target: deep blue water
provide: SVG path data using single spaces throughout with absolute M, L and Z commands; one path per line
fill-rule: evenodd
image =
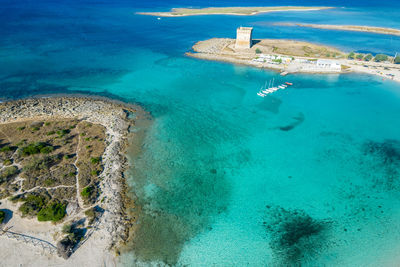
M 308 266 L 394 266 L 398 260 L 400 181 L 400 85 L 377 77 L 359 74 L 335 75 L 291 75 L 283 79 L 275 72 L 228 64 L 191 59 L 183 56 L 196 41 L 215 37 L 234 37 L 236 26 L 254 26 L 254 38 L 281 38 L 302 40 L 335 46 L 344 50 L 394 54 L 400 48 L 400 37 L 372 34 L 274 26 L 273 22 L 294 22 L 367 25 L 400 28 L 399 2 L 393 1 L 378 2 L 374 1 L 335 1 L 336 9 L 322 11 L 273 13 L 250 16 L 207 16 L 157 19 L 153 17 L 134 15 L 136 11 L 167 10 L 172 7 L 187 6 L 263 5 L 263 1 L 218 1 L 144 1 L 139 3 L 129 1 L 0 1 L 0 98 L 7 99 L 47 93 L 79 93 L 97 94 L 141 104 L 153 115 L 154 121 L 145 139 L 142 152 L 134 161 L 128 180 L 143 208 L 133 246 L 134 250 L 123 255 L 121 265 L 131 266 L 158 262 L 194 266 L 268 266 L 301 264 Z M 256 96 L 259 87 L 271 78 L 295 83 L 292 88 L 263 99 Z M 278 5 L 334 5 L 329 1 L 279 1 Z

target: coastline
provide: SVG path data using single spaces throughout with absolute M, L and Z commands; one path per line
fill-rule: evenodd
M 106 147 L 102 157 L 104 166 L 104 170 L 101 175 L 102 180 L 99 186 L 102 194 L 98 197 L 106 200 L 100 205 L 104 210 L 103 214 L 89 236 L 70 257 L 66 260 L 21 242 L 1 237 L 4 241 L 0 254 L 3 258 L 3 263 L 11 265 L 17 262 L 22 265 L 37 266 L 49 265 L 68 266 L 75 264 L 98 266 L 103 265 L 112 266 L 116 265 L 120 247 L 128 240 L 135 217 L 130 211 L 134 205 L 134 200 L 127 195 L 129 190 L 124 174 L 128 167 L 126 152 L 129 143 L 127 139 L 136 138 L 133 129 L 138 121 L 146 119 L 147 113 L 140 107 L 102 98 L 92 97 L 85 97 L 52 96 L 48 97 L 34 98 L 0 103 L 0 124 L 27 120 L 60 119 L 75 119 L 102 125 L 106 130 Z M 39 225 L 41 231 L 33 231 L 32 234 L 39 234 L 38 238 L 50 238 L 52 234 L 43 232 L 50 223 L 40 223 L 30 219 L 25 219 L 24 223 Z M 17 220 L 19 215 L 13 213 Z M 29 227 L 25 230 L 30 231 Z
M 208 15 L 228 15 L 247 16 L 251 16 L 263 13 L 277 12 L 294 11 L 315 11 L 335 8 L 333 7 L 313 7 L 291 6 L 279 6 L 275 7 L 212 7 L 196 9 L 186 8 L 173 8 L 168 12 L 137 12 L 134 14 L 142 15 L 162 17 L 183 17 L 187 16 Z
M 400 82 L 400 65 L 386 62 L 362 61 L 346 59 L 345 56 L 347 54 L 332 47 L 317 45 L 309 43 L 290 40 L 272 39 L 266 39 L 256 40 L 255 44 L 250 48 L 244 49 L 235 49 L 235 40 L 227 38 L 213 38 L 211 39 L 197 42 L 192 48 L 193 52 L 188 52 L 184 55 L 194 58 L 215 61 L 219 61 L 278 71 L 283 75 L 294 73 L 323 74 L 340 74 L 354 72 L 365 73 L 382 77 L 384 79 Z M 337 68 L 318 68 L 309 63 L 318 60 L 327 61 L 342 66 Z M 282 63 L 268 62 L 260 56 L 273 57 L 287 59 L 291 63 Z M 304 47 L 304 45 L 310 46 L 310 55 L 294 48 L 295 46 Z M 331 57 L 322 57 L 321 50 L 324 53 L 328 52 Z M 337 53 L 338 57 L 332 57 L 332 53 Z M 260 50 L 261 54 L 257 54 L 256 50 Z

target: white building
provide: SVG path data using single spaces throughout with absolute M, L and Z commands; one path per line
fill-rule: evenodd
M 341 64 L 340 64 L 336 61 L 328 60 L 318 59 L 316 62 L 316 64 L 317 68 L 333 70 L 338 71 L 342 70 L 341 69 Z

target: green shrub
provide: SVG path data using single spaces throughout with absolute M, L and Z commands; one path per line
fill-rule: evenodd
M 45 126 L 48 126 L 52 124 L 49 122 L 45 122 Z
M 13 149 L 9 146 L 3 146 L 0 150 L 0 152 L 8 152 L 12 150 Z
M 394 59 L 394 63 L 396 64 L 400 64 L 400 55 L 397 55 Z
M 372 54 L 367 54 L 364 58 L 365 61 L 368 61 L 372 60 L 373 57 Z
M 377 54 L 374 59 L 374 61 L 378 62 L 387 61 L 388 57 L 387 55 L 381 54 Z
M 0 211 L 0 224 L 4 222 L 5 218 L 5 212 L 1 210 Z
M 38 212 L 37 217 L 38 221 L 51 221 L 55 222 L 59 221 L 66 216 L 66 207 L 64 204 L 58 203 L 53 203 L 46 206 L 46 207 L 42 209 Z
M 46 146 L 45 145 L 44 143 L 38 142 L 39 143 L 35 143 L 29 144 L 29 145 L 22 148 L 21 147 L 21 152 L 23 156 L 27 156 L 40 153 L 40 149 L 41 149 Z
M 97 170 L 92 170 L 91 173 L 92 176 L 98 176 L 99 175 L 99 171 Z
M 91 163 L 94 164 L 96 164 L 100 163 L 101 159 L 100 157 L 92 157 L 91 159 Z
M 69 133 L 71 131 L 67 129 L 62 129 L 64 130 L 59 130 L 55 133 L 57 133 L 59 137 L 63 137 Z
M 51 146 L 48 146 L 41 148 L 40 151 L 41 154 L 48 154 L 54 151 L 54 148 Z
M 49 131 L 48 133 L 47 131 L 47 136 L 54 135 L 55 133 L 55 131 Z
M 14 162 L 10 159 L 6 159 L 3 163 L 5 166 L 8 166 L 12 164 Z
M 66 234 L 71 233 L 72 233 L 73 229 L 73 228 L 72 224 L 65 224 L 62 229 L 62 232 Z
M 71 157 L 68 155 L 64 155 L 63 159 L 64 158 L 66 160 L 67 160 Z
M 361 60 L 363 59 L 364 55 L 362 54 L 357 54 L 356 59 Z
M 352 52 L 348 55 L 348 59 L 354 59 L 355 58 L 355 54 L 356 53 Z
M 30 215 L 35 215 L 42 209 L 46 202 L 46 200 L 43 196 L 35 195 L 28 195 L 24 200 L 23 198 L 24 203 L 20 206 L 19 210 L 20 210 L 23 216 Z
M 18 126 L 17 130 L 21 131 L 25 129 L 25 127 L 23 126 L 19 127 Z
M 32 127 L 31 129 L 33 132 L 38 131 L 41 129 L 38 127 Z
M 85 136 L 87 134 L 85 133 L 81 133 L 80 136 Z
M 53 147 L 42 142 L 38 142 L 36 143 L 32 143 L 27 146 L 21 148 L 21 154 L 24 156 L 28 156 L 40 153 L 47 154 L 53 151 L 54 149 Z
M 256 53 L 257 54 L 261 54 L 263 52 L 258 48 L 257 47 L 255 51 Z
M 85 187 L 81 192 L 81 196 L 85 199 L 89 199 L 94 192 L 95 188 L 94 186 L 87 186 L 89 187 Z

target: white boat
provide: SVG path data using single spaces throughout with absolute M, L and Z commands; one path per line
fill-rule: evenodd
M 266 95 L 260 92 L 256 94 L 259 96 L 264 97 L 266 96 Z

